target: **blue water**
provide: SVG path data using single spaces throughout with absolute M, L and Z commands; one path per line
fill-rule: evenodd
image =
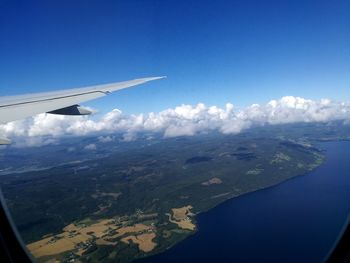
M 326 162 L 314 171 L 303 176 L 299 176 L 274 187 L 254 192 L 228 201 L 205 213 L 199 215 L 197 219 L 199 228 L 198 232 L 165 252 L 158 255 L 141 260 L 142 263 L 185 262 L 308 262 L 322 262 L 337 238 L 350 212 L 350 142 L 332 142 L 321 144 L 321 147 L 325 149 L 327 158 Z

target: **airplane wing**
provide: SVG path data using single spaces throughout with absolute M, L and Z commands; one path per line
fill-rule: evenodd
M 79 106 L 79 103 L 95 99 L 106 95 L 112 92 L 145 83 L 149 81 L 160 79 L 165 77 L 150 77 L 148 78 L 142 78 L 121 82 L 74 89 L 32 94 L 22 95 L 16 96 L 0 97 L 0 124 L 1 124 L 35 115 L 41 113 L 47 112 L 47 113 L 67 115 L 83 115 L 90 114 L 91 112 Z M 10 143 L 10 140 L 0 138 L 0 144 L 6 144 Z

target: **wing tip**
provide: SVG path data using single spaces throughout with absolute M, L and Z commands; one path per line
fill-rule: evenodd
M 145 81 L 149 81 L 161 79 L 167 78 L 167 76 L 158 76 L 154 77 L 150 77 L 144 78 Z
M 132 80 L 130 81 L 132 82 L 136 83 L 132 86 L 142 84 L 148 82 L 156 80 L 163 79 L 167 78 L 167 76 L 157 76 L 155 77 L 150 77 L 140 78 Z M 128 80 L 127 82 L 129 82 Z

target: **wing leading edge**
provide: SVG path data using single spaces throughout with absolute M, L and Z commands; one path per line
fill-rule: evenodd
M 121 82 L 74 89 L 32 94 L 22 95 L 16 96 L 0 97 L 0 124 L 1 124 L 35 115 L 37 114 L 46 112 L 55 114 L 72 115 L 85 115 L 91 113 L 78 105 L 79 103 L 95 99 L 107 95 L 112 92 L 145 83 L 151 81 L 164 78 L 166 77 L 150 77 L 148 78 L 142 78 Z M 0 144 L 5 144 L 9 140 L 0 138 Z
M 53 112 L 79 104 L 79 103 L 91 100 L 107 95 L 112 92 L 145 83 L 154 80 L 160 79 L 165 77 L 152 77 L 148 78 L 144 78 L 115 83 L 93 86 L 82 88 L 49 92 L 7 97 L 0 97 L 0 123 L 5 123 L 16 120 L 21 119 L 41 113 L 48 112 Z

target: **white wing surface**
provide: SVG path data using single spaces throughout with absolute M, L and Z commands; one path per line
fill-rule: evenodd
M 16 120 L 21 119 L 41 113 L 47 112 L 56 114 L 71 115 L 82 115 L 89 114 L 89 112 L 78 105 L 79 103 L 95 99 L 106 95 L 112 92 L 137 85 L 145 83 L 149 81 L 160 79 L 165 77 L 151 77 L 149 78 L 144 78 L 115 83 L 65 90 L 42 93 L 29 94 L 16 96 L 0 97 L 0 123 L 5 123 Z
M 38 93 L 15 96 L 0 97 L 0 124 L 1 124 L 35 115 L 41 113 L 47 112 L 48 113 L 66 115 L 86 115 L 91 113 L 90 111 L 79 106 L 79 103 L 95 99 L 107 95 L 112 92 L 145 83 L 149 81 L 160 79 L 165 77 L 150 77 L 148 78 L 141 78 L 122 82 L 100 85 L 74 89 L 57 91 L 42 93 Z M 0 144 L 8 144 L 12 142 L 5 138 L 0 138 Z

